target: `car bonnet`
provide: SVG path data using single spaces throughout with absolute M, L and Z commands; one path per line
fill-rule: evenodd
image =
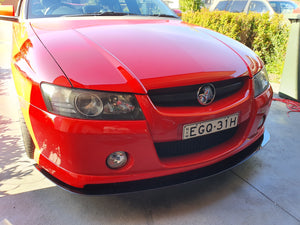
M 178 20 L 136 19 L 79 19 L 58 19 L 37 20 L 30 22 L 39 38 L 62 69 L 74 87 L 100 90 L 144 93 L 148 90 L 169 87 L 195 84 L 251 75 L 251 69 L 249 65 L 258 61 L 247 48 L 242 49 L 231 39 L 222 40 L 224 37 L 202 28 L 186 24 Z

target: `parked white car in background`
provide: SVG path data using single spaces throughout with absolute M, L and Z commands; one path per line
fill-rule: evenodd
M 210 8 L 210 11 L 214 11 L 218 10 L 219 11 L 240 12 L 248 13 L 251 12 L 263 13 L 268 12 L 271 14 L 275 13 L 274 9 L 272 8 L 268 1 L 264 0 L 218 0 L 214 2 Z

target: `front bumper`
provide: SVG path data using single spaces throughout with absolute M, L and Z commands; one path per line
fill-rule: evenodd
M 139 191 L 159 188 L 188 182 L 199 179 L 208 177 L 223 172 L 236 166 L 249 158 L 260 149 L 266 145 L 270 139 L 269 133 L 265 130 L 264 134 L 260 136 L 258 140 L 243 150 L 236 154 L 226 159 L 215 164 L 190 171 L 181 173 L 149 179 L 140 180 L 128 182 L 101 184 L 86 185 L 82 188 L 77 188 L 69 185 L 57 179 L 37 164 L 34 165 L 40 172 L 57 185 L 69 191 L 74 192 L 80 194 L 95 195 L 112 194 L 134 192 Z
M 208 112 L 203 109 L 199 114 L 195 107 L 189 107 L 184 110 L 175 111 L 153 107 L 147 96 L 138 96 L 138 100 L 147 120 L 135 121 L 91 121 L 68 118 L 51 114 L 30 105 L 29 110 L 30 120 L 33 130 L 33 138 L 38 146 L 35 152 L 36 167 L 44 174 L 60 186 L 79 193 L 103 194 L 134 191 L 154 188 L 184 182 L 209 176 L 231 168 L 246 159 L 258 149 L 267 138 L 264 132 L 263 124 L 270 108 L 272 93 L 272 87 L 253 100 L 251 93 L 251 80 L 244 87 L 241 93 L 237 93 L 231 98 L 216 104 L 214 110 Z M 182 135 L 182 125 L 197 121 L 223 117 L 236 112 L 240 113 L 240 122 L 237 130 L 230 139 L 206 150 L 178 157 L 160 158 L 154 143 L 167 142 L 173 137 L 180 139 Z M 125 151 L 129 156 L 129 160 L 125 167 L 115 170 L 109 169 L 106 164 L 106 158 L 114 151 Z

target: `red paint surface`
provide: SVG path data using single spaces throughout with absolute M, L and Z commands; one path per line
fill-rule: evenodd
M 262 135 L 264 128 L 258 126 L 260 119 L 267 116 L 271 102 L 272 92 L 271 86 L 261 95 L 254 99 L 252 78 L 262 67 L 262 62 L 251 50 L 224 36 L 202 28 L 185 24 L 177 20 L 117 20 L 93 19 L 87 20 L 71 19 L 65 20 L 57 19 L 34 20 L 21 24 L 14 24 L 14 44 L 13 57 L 14 77 L 20 98 L 29 104 L 28 114 L 35 138 L 41 151 L 39 165 L 57 178 L 70 185 L 82 188 L 85 184 L 110 183 L 143 179 L 182 172 L 210 165 L 233 155 L 247 147 Z M 72 119 L 48 113 L 40 90 L 41 81 L 63 86 L 97 90 L 135 93 L 145 116 L 144 121 L 99 121 Z M 239 112 L 239 129 L 236 135 L 228 141 L 211 149 L 190 155 L 168 159 L 159 159 L 154 146 L 154 142 L 181 140 L 183 125 L 218 118 Z M 148 90 L 162 88 L 184 86 L 224 80 L 248 75 L 247 82 L 238 93 L 205 107 L 155 107 L 147 95 Z M 111 170 L 106 165 L 106 156 L 115 151 L 124 151 L 128 153 L 129 161 L 125 167 L 119 170 Z M 30 84 L 25 86 L 21 84 L 25 81 Z

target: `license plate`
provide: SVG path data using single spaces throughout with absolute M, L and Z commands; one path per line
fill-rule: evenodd
M 208 121 L 198 122 L 200 123 L 187 124 L 183 126 L 183 140 L 193 138 L 210 134 L 218 132 L 232 128 L 237 126 L 238 124 L 238 120 L 239 114 L 237 113 L 228 116 Z

